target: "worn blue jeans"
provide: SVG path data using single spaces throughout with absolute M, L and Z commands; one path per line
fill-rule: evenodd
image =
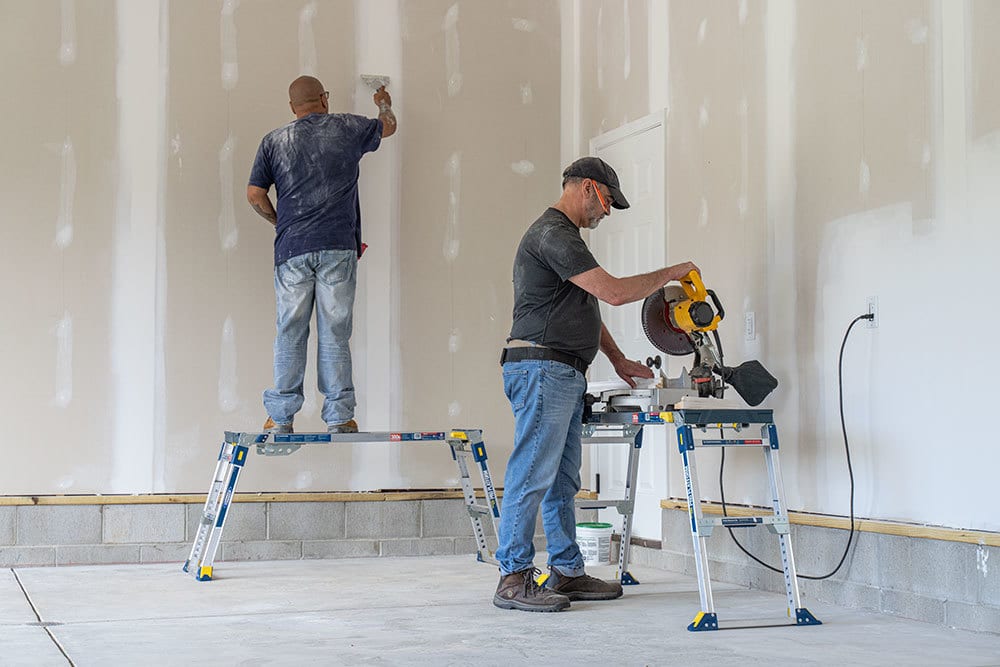
M 581 486 L 580 469 L 582 452 L 581 441 L 583 398 L 586 388 L 585 376 L 569 365 L 547 360 L 526 360 L 503 364 L 504 389 L 515 416 L 515 439 L 514 448 L 507 465 L 499 530 L 499 546 L 496 556 L 503 574 L 509 574 L 533 567 L 534 546 L 532 541 L 538 510 L 541 505 L 543 525 L 547 541 L 548 564 L 562 575 L 572 577 L 584 574 L 584 563 L 576 541 L 575 496 Z
M 325 396 L 321 416 L 327 424 L 340 424 L 353 418 L 356 404 L 349 343 L 353 325 L 353 309 L 357 278 L 357 256 L 355 250 L 325 250 L 306 253 L 291 258 L 275 268 L 274 279 L 276 298 L 276 336 L 274 346 L 274 387 L 263 392 L 264 408 L 276 424 L 289 424 L 304 402 L 303 387 L 310 322 L 314 304 L 317 316 L 317 341 L 318 389 Z

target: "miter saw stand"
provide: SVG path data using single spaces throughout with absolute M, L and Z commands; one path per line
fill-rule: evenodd
M 642 424 L 670 423 L 675 426 L 679 453 L 682 457 L 701 609 L 687 629 L 691 631 L 717 630 L 720 626 L 714 607 L 708 564 L 707 541 L 715 526 L 742 528 L 765 526 L 778 537 L 789 613 L 794 625 L 817 625 L 822 624 L 801 603 L 778 456 L 779 442 L 771 410 L 749 408 L 723 398 L 728 382 L 750 406 L 757 406 L 777 385 L 777 380 L 757 361 L 748 361 L 735 368 L 725 367 L 717 327 L 726 314 L 714 292 L 705 289 L 698 273 L 692 272 L 676 286 L 662 288 L 643 301 L 642 324 L 648 339 L 658 350 L 674 356 L 695 355 L 692 371 L 683 370 L 677 378 L 668 378 L 663 372 L 660 356 L 647 358 L 646 363 L 657 375 L 652 386 L 632 388 L 589 386 L 584 420 L 590 425 L 615 423 L 638 425 L 636 440 L 640 444 Z M 695 448 L 729 446 L 762 449 L 767 467 L 773 512 L 766 515 L 712 518 L 703 516 L 695 462 Z M 623 530 L 622 559 L 627 566 L 627 540 L 630 536 L 631 517 L 629 513 Z M 626 498 L 634 487 L 635 470 L 630 456 L 630 487 L 626 487 Z

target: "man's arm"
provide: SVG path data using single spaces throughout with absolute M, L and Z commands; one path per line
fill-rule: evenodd
M 391 98 L 383 85 L 376 92 L 373 97 L 374 102 L 378 107 L 380 112 L 378 117 L 382 124 L 382 139 L 386 138 L 394 134 L 397 128 L 397 120 L 391 106 Z
M 692 271 L 700 271 L 697 266 L 690 262 L 686 262 L 670 266 L 651 272 L 623 278 L 616 278 L 599 266 L 570 278 L 571 282 L 610 305 L 616 306 L 634 302 L 645 298 L 670 281 L 681 279 Z
M 277 224 L 277 215 L 269 197 L 267 190 L 253 185 L 248 185 L 247 192 L 247 197 L 248 201 L 254 210 L 262 217 L 273 225 Z
M 600 342 L 600 348 L 612 364 L 617 374 L 634 389 L 636 385 L 633 377 L 641 377 L 650 378 L 654 376 L 651 369 L 641 363 L 627 359 L 617 346 L 606 326 L 602 323 Z

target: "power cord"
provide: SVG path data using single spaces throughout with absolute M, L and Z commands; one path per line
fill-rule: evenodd
M 829 578 L 838 572 L 849 553 L 855 531 L 854 503 L 855 497 L 855 487 L 853 471 L 848 439 L 844 417 L 842 368 L 845 346 L 852 328 L 861 320 L 874 320 L 874 314 L 866 313 L 855 318 L 847 328 L 840 349 L 838 365 L 838 386 L 840 418 L 850 481 L 850 530 L 846 546 L 838 563 L 832 571 L 825 575 L 817 576 L 798 574 L 799 578 L 811 580 L 821 580 Z M 727 527 L 730 535 L 740 550 L 757 563 L 774 572 L 783 573 L 783 570 L 770 565 L 749 552 L 739 541 L 733 531 L 733 527 Z M 723 516 L 728 516 L 724 491 L 723 478 L 725 459 L 725 447 L 722 447 L 720 466 L 719 479 Z

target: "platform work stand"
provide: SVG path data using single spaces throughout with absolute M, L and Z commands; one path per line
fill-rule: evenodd
M 629 563 L 636 487 L 638 474 L 639 460 L 643 437 L 643 427 L 648 424 L 662 424 L 666 422 L 659 413 L 595 412 L 588 416 L 584 426 L 581 440 L 583 444 L 599 444 L 620 443 L 629 445 L 626 465 L 627 469 L 623 498 L 614 500 L 602 499 L 576 499 L 576 509 L 604 509 L 612 506 L 621 516 L 621 539 L 616 577 L 624 585 L 636 585 L 640 583 L 628 570 Z
M 715 527 L 742 528 L 765 526 L 778 537 L 786 589 L 789 617 L 794 617 L 794 625 L 816 625 L 821 624 L 801 603 L 786 507 L 783 500 L 783 487 L 778 455 L 779 443 L 772 410 L 745 409 L 700 409 L 662 413 L 665 420 L 675 422 L 679 450 L 682 457 L 696 568 L 701 604 L 701 609 L 687 629 L 691 631 L 718 630 L 719 624 L 714 605 L 708 568 L 707 540 Z M 759 516 L 707 518 L 702 513 L 694 452 L 700 447 L 749 447 L 762 449 L 768 471 L 773 514 Z M 755 428 L 761 434 L 758 438 L 754 433 Z
M 488 516 L 495 536 L 496 532 L 495 519 L 499 517 L 499 506 L 488 468 L 486 452 L 480 429 L 443 432 L 375 432 L 339 434 L 323 433 L 276 434 L 268 433 L 226 432 L 192 549 L 182 569 L 201 581 L 212 580 L 214 562 L 239 476 L 247 461 L 251 446 L 255 446 L 258 456 L 286 456 L 309 444 L 352 444 L 390 442 L 447 442 L 459 467 L 465 502 L 470 514 L 477 543 L 479 561 L 496 563 L 495 558 L 486 541 L 483 520 Z M 466 459 L 471 456 L 480 467 L 487 505 L 477 505 Z

